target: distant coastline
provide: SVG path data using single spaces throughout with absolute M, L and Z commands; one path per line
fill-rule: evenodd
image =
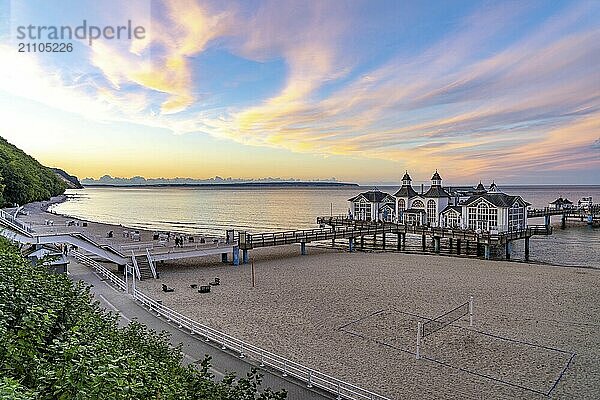
M 263 188 L 292 187 L 316 187 L 320 188 L 327 187 L 335 188 L 340 187 L 359 187 L 359 185 L 355 183 L 333 182 L 237 182 L 233 183 L 170 183 L 152 184 L 148 183 L 138 184 L 130 184 L 84 183 L 82 187 L 117 187 L 121 188 L 166 187 L 185 187 L 189 188 L 208 187 L 231 188 L 248 188 L 246 187 Z

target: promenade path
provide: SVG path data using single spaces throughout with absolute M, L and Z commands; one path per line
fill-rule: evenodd
M 112 287 L 91 269 L 78 263 L 75 259 L 70 258 L 69 271 L 69 277 L 75 281 L 82 281 L 93 286 L 91 290 L 95 297 L 107 310 L 117 312 L 120 316 L 120 323 L 125 324 L 134 319 L 144 324 L 149 328 L 158 331 L 166 331 L 170 333 L 172 345 L 182 344 L 182 350 L 184 354 L 184 362 L 189 363 L 202 360 L 206 354 L 212 357 L 211 363 L 213 367 L 212 372 L 217 379 L 221 379 L 225 373 L 234 371 L 237 376 L 245 376 L 252 366 L 240 359 L 237 355 L 226 353 L 211 344 L 198 339 L 181 330 L 162 319 L 150 313 L 134 301 L 131 296 Z M 335 397 L 318 390 L 308 388 L 303 384 L 287 377 L 282 377 L 281 373 L 273 372 L 260 368 L 260 372 L 263 376 L 263 387 L 270 387 L 275 390 L 284 389 L 288 392 L 288 400 L 314 400 L 331 399 Z

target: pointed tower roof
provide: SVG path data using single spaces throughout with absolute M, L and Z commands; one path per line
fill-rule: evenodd
M 437 170 L 437 168 L 434 174 L 431 179 L 432 181 L 435 180 L 439 180 L 441 181 L 442 179 L 439 174 Z
M 494 181 L 493 181 L 490 186 L 488 192 L 494 193 L 498 193 L 501 192 L 501 191 L 495 183 Z
M 481 181 L 480 181 L 476 188 L 476 191 L 484 191 L 486 190 L 484 186 Z
M 412 180 L 410 176 L 406 170 L 405 173 L 402 179 L 402 185 L 400 189 L 393 196 L 398 197 L 411 198 L 418 195 L 414 189 L 412 188 L 411 183 Z

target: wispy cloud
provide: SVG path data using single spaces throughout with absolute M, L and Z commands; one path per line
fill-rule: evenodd
M 288 96 L 289 86 L 277 97 L 261 105 L 233 114 L 231 120 L 221 123 L 217 133 L 246 143 L 279 146 L 298 151 L 372 157 L 398 161 L 413 168 L 427 168 L 450 163 L 461 166 L 463 173 L 475 174 L 483 169 L 498 166 L 493 158 L 478 159 L 478 153 L 492 154 L 496 148 L 507 154 L 517 154 L 525 145 L 550 152 L 551 146 L 538 146 L 546 141 L 550 131 L 559 136 L 583 119 L 589 122 L 600 118 L 600 71 L 593 66 L 600 64 L 600 30 L 595 25 L 579 27 L 589 10 L 581 8 L 560 20 L 560 30 L 552 22 L 531 33 L 529 37 L 510 44 L 495 54 L 481 54 L 486 43 L 505 33 L 506 28 L 518 22 L 510 20 L 514 13 L 497 14 L 494 8 L 470 17 L 461 30 L 410 59 L 398 58 L 355 79 L 331 95 L 321 98 L 316 95 L 316 90 L 324 84 L 329 65 L 343 71 L 345 66 L 329 62 L 321 70 L 318 56 L 313 63 L 319 73 L 306 73 L 298 96 Z M 507 19 L 494 27 L 487 24 L 493 14 L 496 21 L 503 16 Z M 339 51 L 334 40 L 329 45 L 329 55 Z M 590 131 L 578 133 L 582 140 L 589 140 Z M 439 139 L 445 143 L 435 146 L 428 144 Z M 567 152 L 566 148 L 557 147 L 552 152 Z M 290 77 L 302 77 L 291 72 Z
M 532 5 L 513 2 L 486 6 L 455 21 L 440 38 L 405 51 L 392 52 L 377 60 L 370 60 L 353 44 L 363 39 L 360 13 L 350 3 L 324 2 L 262 1 L 256 7 L 187 0 L 168 0 L 155 11 L 153 19 L 141 22 L 150 27 L 148 39 L 123 47 L 97 42 L 89 51 L 89 62 L 96 72 L 73 80 L 32 61 L 24 64 L 8 52 L 0 83 L 0 88 L 13 94 L 52 104 L 71 112 L 78 112 L 90 118 L 123 121 L 169 129 L 175 133 L 199 132 L 249 145 L 282 148 L 296 152 L 389 160 L 418 172 L 448 165 L 456 178 L 476 176 L 493 171 L 535 173 L 535 169 L 589 168 L 598 164 L 598 135 L 600 120 L 600 33 L 597 22 L 600 10 L 595 2 L 573 3 L 525 27 L 522 21 L 537 9 Z M 257 63 L 282 62 L 286 71 L 281 86 L 267 98 L 256 98 L 248 105 L 234 107 L 224 102 L 207 109 L 198 88 L 211 79 L 198 66 L 198 61 L 212 48 Z

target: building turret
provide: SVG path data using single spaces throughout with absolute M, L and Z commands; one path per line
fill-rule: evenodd
M 411 186 L 412 179 L 411 178 L 407 171 L 405 171 L 405 173 L 402 179 L 402 185 L 405 186 Z
M 408 199 L 418 195 L 413 188 L 411 184 L 412 180 L 410 176 L 407 171 L 406 171 L 402 179 L 402 186 L 394 196 L 397 197 L 404 197 Z
M 485 194 L 487 191 L 481 181 L 480 181 L 475 190 L 475 193 L 478 194 Z
M 437 170 L 437 168 L 434 174 L 431 179 L 432 183 L 432 186 L 441 186 L 442 182 L 442 179 L 439 174 Z
M 501 193 L 501 191 L 497 186 L 494 181 L 493 181 L 490 186 L 488 190 L 488 193 Z

